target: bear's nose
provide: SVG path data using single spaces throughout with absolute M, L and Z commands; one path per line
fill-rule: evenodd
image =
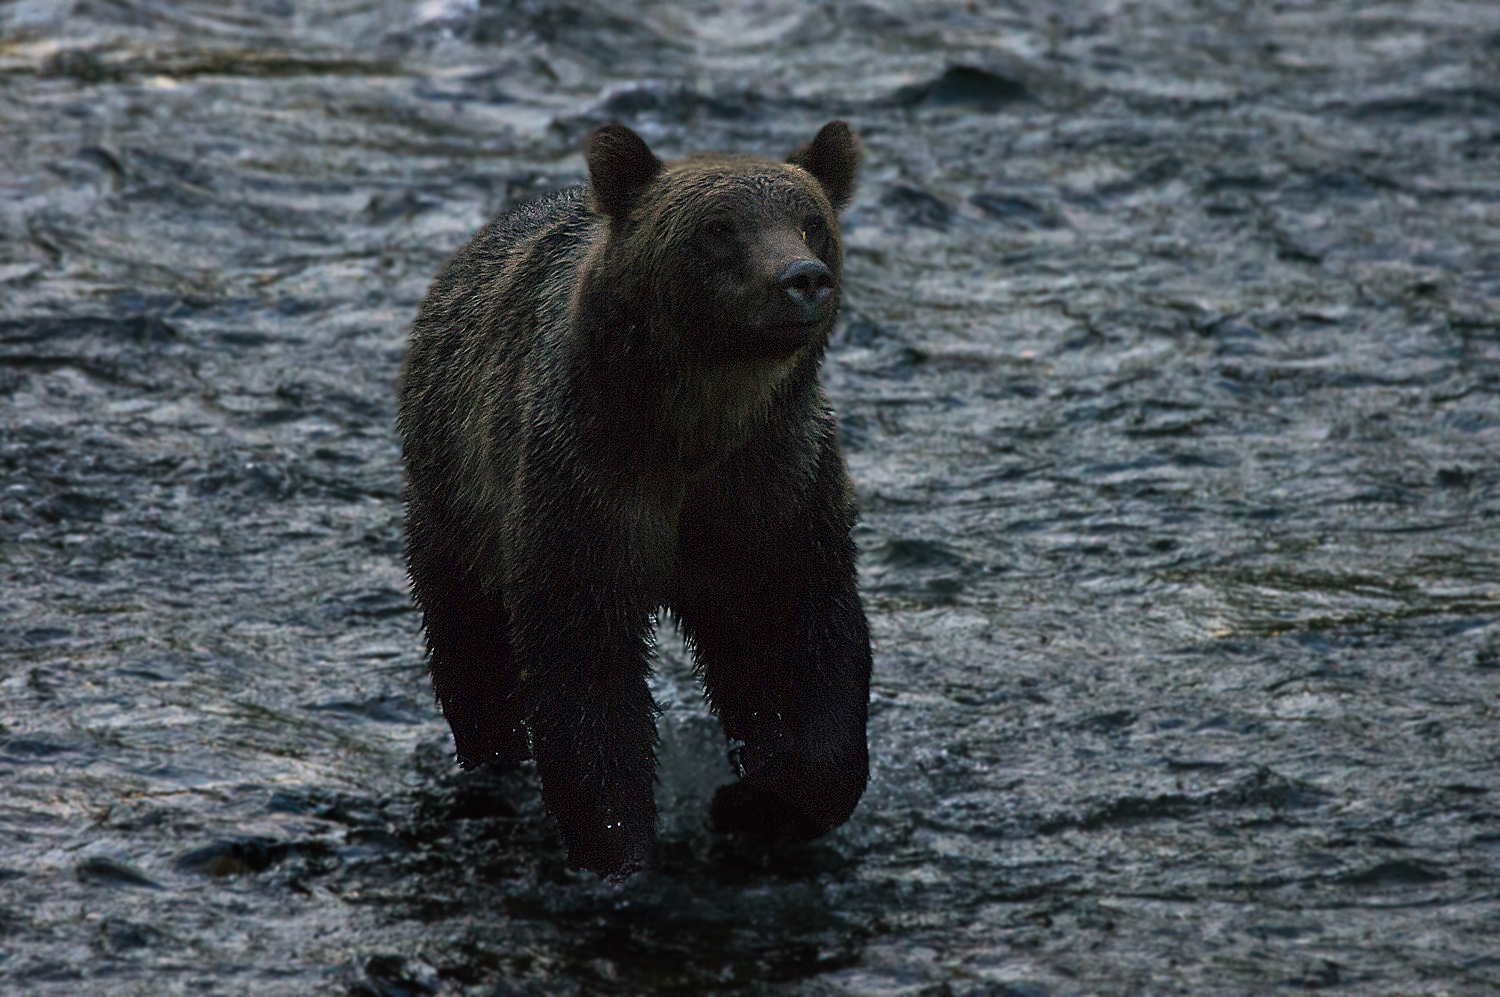
M 832 295 L 833 275 L 827 266 L 817 259 L 804 259 L 794 260 L 781 271 L 778 278 L 780 286 L 790 298 L 800 306 L 804 322 L 812 322 L 821 318 Z

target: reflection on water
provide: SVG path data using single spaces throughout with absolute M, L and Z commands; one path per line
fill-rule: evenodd
M 1491 993 L 1497 986 L 1500 563 L 1495 556 L 1500 442 L 1500 176 L 1493 79 L 1500 13 L 1484 5 L 1254 7 L 906 4 L 187 3 L 20 0 L 0 13 L 0 985 L 6 993 L 467 994 L 714 992 L 988 995 L 1299 991 Z M 706 146 L 783 154 L 834 115 L 861 130 L 868 169 L 847 218 L 846 313 L 825 371 L 865 510 L 858 536 L 876 653 L 870 790 L 851 824 L 815 844 L 769 852 L 707 831 L 707 801 L 731 769 L 670 624 L 661 639 L 663 866 L 618 888 L 567 871 L 530 771 L 457 773 L 425 680 L 403 572 L 393 386 L 416 305 L 441 262 L 495 211 L 582 175 L 578 141 L 597 122 L 623 119 L 667 156 Z

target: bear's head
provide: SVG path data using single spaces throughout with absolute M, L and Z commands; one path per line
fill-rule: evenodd
M 810 345 L 820 349 L 831 329 L 840 299 L 842 256 L 837 214 L 851 198 L 861 149 L 848 124 L 834 120 L 783 163 L 742 155 L 698 153 L 670 163 L 658 159 L 636 133 L 617 123 L 593 130 L 585 143 L 595 212 L 606 221 L 603 239 L 596 247 L 590 270 L 632 326 L 649 328 L 660 344 L 681 357 L 709 361 L 786 358 Z

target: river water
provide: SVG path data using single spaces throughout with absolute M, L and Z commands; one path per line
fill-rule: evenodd
M 1170 993 L 1494 994 L 1500 982 L 1500 7 L 1488 2 L 713 3 L 343 0 L 11 0 L 0 5 L 0 992 L 7 994 L 857 994 L 955 997 Z M 818 843 L 770 851 L 710 833 L 706 803 L 731 769 L 671 625 L 660 634 L 662 869 L 615 887 L 567 870 L 530 771 L 459 773 L 427 685 L 403 570 L 393 384 L 415 308 L 440 265 L 488 216 L 582 175 L 579 138 L 597 122 L 625 121 L 666 157 L 705 147 L 784 155 L 834 116 L 852 121 L 867 148 L 861 189 L 846 216 L 845 313 L 824 370 L 862 502 L 862 583 L 874 637 L 871 788 L 851 823 Z

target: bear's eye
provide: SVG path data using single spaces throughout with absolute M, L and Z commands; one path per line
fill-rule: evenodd
M 709 218 L 699 226 L 696 236 L 696 242 L 703 254 L 708 258 L 723 261 L 732 258 L 737 252 L 737 231 L 733 221 L 725 217 Z
M 821 214 L 814 213 L 809 215 L 804 219 L 802 233 L 804 240 L 814 238 L 823 233 L 826 228 L 826 222 Z
M 732 223 L 722 217 L 707 221 L 702 229 L 702 234 L 707 238 L 714 241 L 726 241 L 733 237 L 734 231 Z

